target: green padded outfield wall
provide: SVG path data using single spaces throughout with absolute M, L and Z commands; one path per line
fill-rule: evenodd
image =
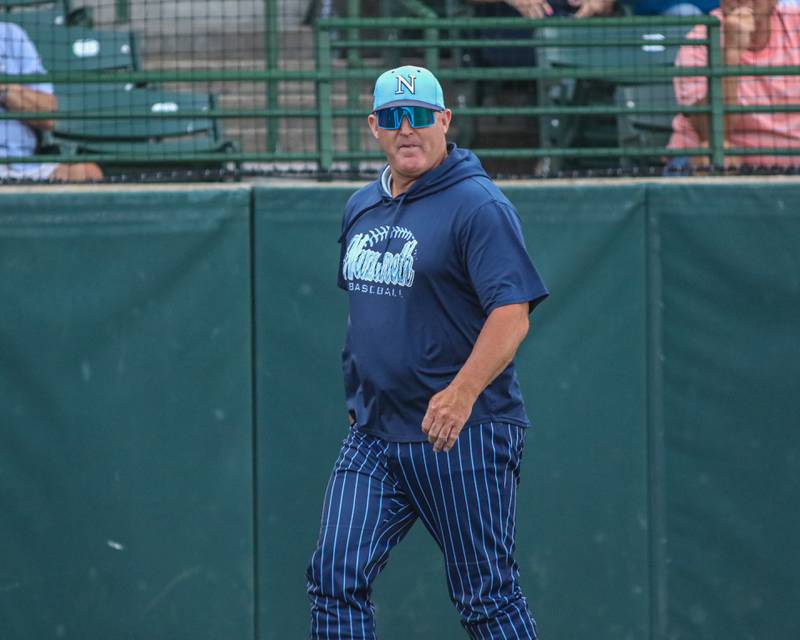
M 346 298 L 336 285 L 341 210 L 354 189 L 350 188 L 256 189 L 254 196 L 254 235 L 256 314 L 256 378 L 258 422 L 258 462 L 259 584 L 260 626 L 263 639 L 307 638 L 309 609 L 305 588 L 305 563 L 312 553 L 319 528 L 320 512 L 325 485 L 347 427 L 340 370 L 340 355 L 346 316 Z
M 0 640 L 39 638 L 202 638 L 300 640 L 309 634 L 304 570 L 316 538 L 324 487 L 346 429 L 339 358 L 346 313 L 346 296 L 335 287 L 341 210 L 355 185 L 281 186 L 0 193 Z M 800 635 L 799 599 L 800 479 L 800 182 L 741 181 L 724 183 L 517 184 L 504 188 L 520 210 L 528 246 L 553 295 L 534 314 L 532 331 L 517 360 L 533 423 L 527 439 L 519 498 L 518 551 L 522 580 L 545 638 L 602 640 L 796 640 Z M 374 593 L 381 640 L 465 637 L 447 595 L 440 555 L 424 529 L 418 525 L 396 550 Z
M 646 636 L 649 622 L 649 567 L 645 530 L 648 513 L 645 414 L 645 271 L 641 268 L 645 255 L 645 188 L 639 184 L 611 189 L 600 187 L 527 189 L 505 189 L 519 209 L 529 250 L 551 291 L 551 296 L 533 315 L 533 329 L 519 354 L 519 376 L 534 426 L 527 440 L 518 514 L 518 558 L 525 587 L 544 637 L 638 639 Z
M 722 185 L 693 188 L 652 187 L 649 210 L 659 272 L 653 283 L 653 308 L 660 316 L 654 349 L 659 355 L 653 397 L 661 403 L 652 426 L 661 443 L 653 470 L 661 515 L 655 523 L 659 545 L 652 561 L 659 569 L 659 631 L 668 640 L 792 640 L 800 637 L 800 361 L 800 186 L 795 183 L 742 187 Z
M 253 637 L 253 577 L 251 331 L 249 195 L 247 189 L 192 190 L 0 194 L 0 639 L 75 638 L 81 640 L 184 638 L 215 640 Z
M 545 637 L 603 640 L 796 639 L 800 625 L 796 576 L 800 568 L 795 540 L 800 539 L 798 468 L 800 301 L 800 189 L 798 185 L 630 184 L 611 186 L 512 186 L 505 189 L 520 210 L 528 246 L 554 295 L 535 312 L 534 329 L 518 358 L 523 387 L 535 425 L 528 438 L 519 501 L 519 557 L 523 582 Z M 259 571 L 261 625 L 264 638 L 306 637 L 307 621 L 303 572 L 314 543 L 325 482 L 345 431 L 338 363 L 344 324 L 344 295 L 334 287 L 340 210 L 351 189 L 336 187 L 323 192 L 306 189 L 256 189 L 255 211 L 258 319 L 263 327 L 257 347 L 259 411 L 259 515 L 262 549 Z M 440 556 L 421 526 L 397 548 L 374 590 L 380 637 L 386 640 L 464 636 L 447 596 Z
M 535 428 L 531 431 L 525 454 L 519 502 L 518 561 L 539 625 L 556 637 L 631 640 L 645 637 L 649 626 L 645 407 L 644 242 L 644 186 L 615 189 L 589 188 L 576 197 L 561 189 L 508 189 L 520 209 L 529 248 L 553 295 L 534 313 L 533 330 L 521 353 L 521 376 Z M 309 626 L 303 570 L 316 541 L 324 488 L 346 429 L 339 361 L 346 314 L 345 294 L 335 287 L 342 207 L 353 189 L 257 189 L 255 200 L 256 275 L 259 324 L 272 330 L 259 333 L 258 377 L 260 426 L 261 522 L 264 531 L 260 570 L 265 638 L 303 638 Z M 379 637 L 389 640 L 464 637 L 448 595 L 441 556 L 424 528 L 418 524 L 397 549 L 375 587 Z

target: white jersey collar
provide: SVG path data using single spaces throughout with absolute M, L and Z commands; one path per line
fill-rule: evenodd
M 392 180 L 390 168 L 387 164 L 387 166 L 382 173 L 380 179 L 381 185 L 385 192 L 392 198 Z

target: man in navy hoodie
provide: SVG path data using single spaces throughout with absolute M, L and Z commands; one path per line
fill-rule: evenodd
M 419 518 L 444 554 L 448 588 L 465 628 L 472 639 L 535 639 L 536 626 L 520 587 L 514 549 L 516 492 L 527 420 L 513 359 L 529 328 L 529 313 L 548 293 L 527 255 L 517 211 L 489 178 L 475 155 L 445 141 L 452 114 L 445 106 L 441 86 L 430 70 L 408 65 L 385 72 L 377 79 L 369 127 L 389 162 L 379 179 L 356 192 L 347 203 L 340 242 L 339 286 L 348 292 L 350 311 L 343 360 L 350 431 L 341 448 L 326 491 L 319 540 L 307 571 L 312 639 L 375 639 L 371 585 L 386 563 L 391 550 Z

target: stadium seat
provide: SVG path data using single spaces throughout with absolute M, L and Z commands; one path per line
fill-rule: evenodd
M 0 0 L 0 11 L 4 12 L 2 14 L 5 18 L 5 12 L 11 12 L 20 9 L 27 9 L 47 5 L 60 5 L 62 4 L 61 0 Z
M 632 68 L 642 71 L 636 78 L 629 75 L 610 75 L 601 79 L 589 77 L 583 78 L 546 79 L 540 82 L 539 97 L 541 106 L 610 106 L 616 103 L 615 94 L 618 87 L 654 82 L 648 75 L 648 69 L 672 67 L 679 46 L 660 44 L 665 40 L 683 38 L 689 28 L 683 26 L 666 28 L 653 26 L 595 27 L 588 26 L 565 29 L 547 28 L 541 30 L 541 37 L 560 42 L 595 40 L 601 42 L 608 42 L 608 46 L 565 46 L 541 47 L 537 51 L 539 65 L 551 69 L 586 69 L 592 73 L 599 69 Z M 543 147 L 613 147 L 618 145 L 617 119 L 613 116 L 579 116 L 550 115 L 540 118 L 541 142 Z M 619 166 L 620 158 L 576 159 L 563 162 L 554 159 L 551 169 L 587 169 Z M 642 46 L 620 46 L 613 43 L 622 40 L 641 40 Z
M 70 26 L 54 28 L 51 24 L 39 23 L 24 27 L 37 48 L 44 67 L 50 72 L 75 72 L 106 71 L 136 68 L 136 49 L 134 33 L 126 31 L 105 31 L 95 30 L 80 26 Z
M 233 142 L 223 140 L 218 122 L 210 117 L 189 116 L 185 118 L 136 118 L 131 115 L 160 113 L 171 114 L 182 112 L 212 112 L 214 107 L 214 98 L 211 94 L 132 87 L 131 85 L 100 84 L 83 86 L 65 85 L 56 87 L 60 111 L 100 113 L 118 116 L 88 119 L 59 119 L 45 144 L 50 147 L 56 146 L 64 155 L 97 154 L 112 156 L 118 154 L 129 156 L 133 164 L 138 160 L 175 154 L 226 152 L 235 149 Z
M 92 13 L 90 8 L 84 7 L 68 11 L 60 3 L 48 8 L 4 12 L 0 12 L 0 21 L 11 22 L 19 25 L 27 32 L 34 31 L 39 27 L 50 28 L 68 26 L 79 26 L 90 27 Z
M 686 27 L 627 26 L 621 27 L 598 26 L 594 27 L 585 27 L 559 28 L 550 27 L 542 29 L 540 34 L 544 40 L 550 39 L 561 43 L 594 41 L 601 42 L 608 42 L 608 46 L 559 46 L 538 48 L 539 63 L 558 68 L 591 68 L 634 67 L 644 71 L 649 68 L 671 66 L 674 62 L 678 47 L 673 45 L 662 45 L 663 41 L 683 38 L 688 31 Z M 622 40 L 638 40 L 642 42 L 641 46 L 620 46 L 614 43 Z M 629 77 L 623 77 L 621 81 L 628 81 Z
M 235 144 L 231 141 L 222 141 L 214 134 L 198 135 L 188 140 L 177 140 L 161 142 L 155 145 L 151 142 L 111 142 L 87 141 L 79 144 L 77 150 L 78 154 L 121 154 L 131 158 L 134 163 L 137 159 L 150 158 L 155 158 L 177 154 L 189 155 L 193 153 L 222 153 L 235 150 Z M 183 164 L 191 164 L 188 160 Z
M 188 139 L 174 140 L 128 142 L 118 141 L 106 142 L 90 140 L 80 142 L 65 152 L 79 157 L 86 154 L 108 156 L 108 161 L 97 161 L 106 176 L 165 170 L 218 170 L 231 165 L 238 167 L 240 163 L 236 161 L 227 162 L 224 157 L 214 160 L 193 160 L 193 154 L 213 153 L 222 155 L 239 149 L 234 142 L 222 139 L 216 134 L 206 133 Z M 125 161 L 115 160 L 112 156 L 123 156 Z M 61 144 L 58 151 L 64 156 L 65 150 Z M 173 156 L 182 156 L 184 160 L 175 160 Z
M 34 30 L 38 27 L 43 27 L 50 28 L 66 26 L 67 19 L 63 9 L 59 5 L 51 8 L 22 11 L 15 11 L 7 13 L 0 13 L 0 21 L 14 23 L 20 26 L 27 32 Z
M 618 106 L 632 109 L 644 107 L 674 106 L 674 112 L 670 113 L 649 114 L 633 113 L 619 115 L 617 122 L 618 142 L 620 147 L 635 148 L 666 147 L 672 131 L 672 121 L 679 108 L 676 103 L 672 84 L 659 83 L 661 84 L 619 86 L 616 91 L 615 99 Z M 626 157 L 621 159 L 623 167 L 646 166 L 654 166 L 663 163 L 661 156 L 650 156 L 646 157 Z
M 174 114 L 182 111 L 209 112 L 213 100 L 209 94 L 158 90 L 149 88 L 120 87 L 113 84 L 106 86 L 101 85 L 57 86 L 56 91 L 60 111 L 99 113 L 120 116 L 113 118 L 81 119 L 64 119 L 56 121 L 55 134 L 64 138 L 99 141 L 139 141 L 196 134 L 213 131 L 213 121 L 209 118 L 190 117 L 186 118 L 136 118 L 131 115 L 152 114 Z

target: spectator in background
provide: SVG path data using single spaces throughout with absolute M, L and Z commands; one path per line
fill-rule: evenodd
M 567 17 L 572 16 L 580 18 L 586 17 L 611 15 L 619 8 L 615 0 L 465 0 L 474 7 L 476 17 L 513 17 L 542 18 L 557 16 Z M 477 51 L 478 64 L 482 66 L 536 66 L 536 56 L 533 48 L 508 47 L 509 48 L 487 47 Z M 498 28 L 481 30 L 481 37 L 490 40 L 499 40 L 531 37 L 531 30 L 506 29 Z
M 84 181 L 101 179 L 103 175 L 99 167 L 92 163 L 69 164 L 45 163 L 36 164 L 22 163 L 3 164 L 2 158 L 31 156 L 35 154 L 38 142 L 37 131 L 51 130 L 55 123 L 51 120 L 5 120 L 0 120 L 0 179 L 12 179 L 66 181 Z M 15 24 L 0 22 L 0 75 L 46 74 L 36 49 L 24 30 Z M 0 84 L 0 112 L 49 112 L 57 110 L 57 103 L 50 83 L 26 84 Z
M 710 13 L 721 21 L 724 64 L 729 65 L 747 65 L 760 66 L 783 65 L 800 67 L 800 11 L 797 7 L 778 5 L 777 0 L 722 0 L 721 9 Z M 725 115 L 725 147 L 760 148 L 798 148 L 798 156 L 762 155 L 732 157 L 726 158 L 726 164 L 732 166 L 744 164 L 752 166 L 800 167 L 800 114 L 776 111 L 767 113 L 741 113 Z M 771 105 L 777 109 L 784 104 L 800 104 L 800 75 L 775 76 L 732 76 L 723 78 L 723 99 L 727 105 Z M 668 147 L 675 149 L 707 147 L 709 140 L 709 116 L 705 114 L 677 115 L 673 122 L 673 134 Z M 677 103 L 683 106 L 708 104 L 708 85 L 705 77 L 675 77 L 674 82 Z M 682 46 L 675 62 L 680 66 L 705 66 L 707 58 L 706 46 Z M 698 26 L 689 33 L 689 38 L 706 38 L 706 27 Z M 696 157 L 689 161 L 692 165 L 707 164 L 707 157 Z M 677 163 L 671 162 L 671 169 L 680 168 Z

